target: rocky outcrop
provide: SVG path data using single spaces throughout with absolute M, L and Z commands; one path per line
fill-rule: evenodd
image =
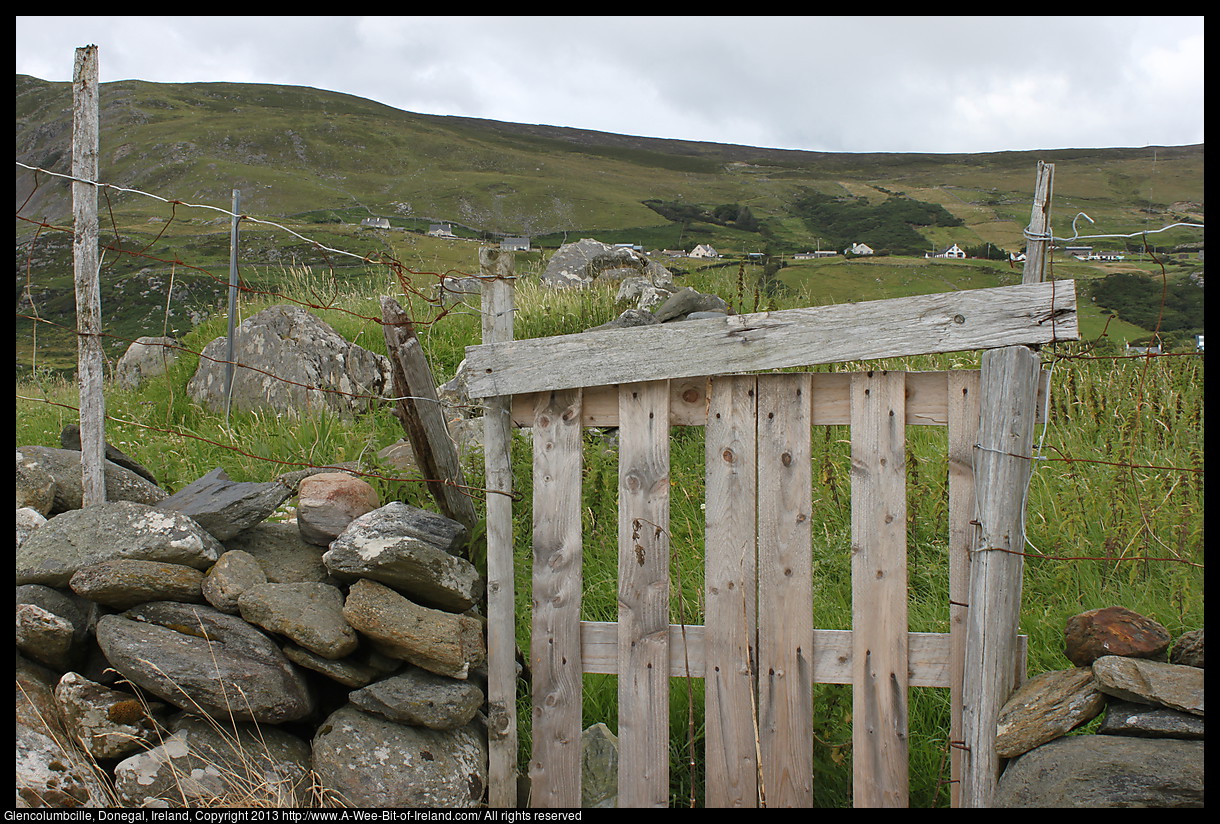
M 543 285 L 559 288 L 583 288 L 596 281 L 620 281 L 626 278 L 643 277 L 650 283 L 656 285 L 672 283 L 672 275 L 665 267 L 632 248 L 611 245 L 587 238 L 562 245 L 551 258 L 541 276 Z
M 465 526 L 398 502 L 379 507 L 365 482 L 350 475 L 308 473 L 263 484 L 235 484 L 218 469 L 170 499 L 158 489 L 152 504 L 124 500 L 45 516 L 30 507 L 19 508 L 16 557 L 18 676 L 17 782 L 19 806 L 301 806 L 322 800 L 367 806 L 473 806 L 482 802 L 487 780 L 484 693 L 477 676 L 486 656 L 483 622 L 473 610 L 483 597 L 483 580 L 464 555 L 469 536 Z M 18 475 L 31 478 L 45 509 L 54 514 L 60 471 L 79 473 L 79 454 L 48 467 L 44 448 L 18 450 Z M 308 501 L 305 520 L 263 520 L 298 491 Z
M 996 798 L 997 807 L 1203 807 L 1203 736 L 1204 694 L 1202 630 L 1183 634 L 1169 663 L 1164 660 L 1172 639 L 1161 624 L 1121 607 L 1111 607 L 1079 614 L 1068 620 L 1065 632 L 1065 656 L 1080 667 L 1044 673 L 1027 680 L 1006 703 L 998 721 L 996 746 L 999 757 L 1010 759 L 1001 775 Z M 1068 735 L 1102 715 L 1093 735 Z
M 131 344 L 115 366 L 115 381 L 124 389 L 135 389 L 147 380 L 166 373 L 171 365 L 176 362 L 180 345 L 174 338 L 147 336 L 139 338 Z

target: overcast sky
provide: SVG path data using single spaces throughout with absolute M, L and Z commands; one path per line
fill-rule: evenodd
M 98 44 L 101 82 L 129 79 L 163 82 L 231 81 L 307 86 L 357 95 L 407 111 L 582 128 L 625 134 L 833 152 L 968 152 L 1203 143 L 1203 17 L 908 17 L 216 17 L 16 17 L 16 72 L 49 80 L 70 81 L 75 47 Z

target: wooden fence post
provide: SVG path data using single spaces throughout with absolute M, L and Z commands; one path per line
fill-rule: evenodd
M 971 581 L 968 613 L 962 724 L 966 754 L 960 793 L 962 807 L 988 807 L 993 802 L 1000 765 L 995 746 L 999 710 L 1014 691 L 1023 570 L 1024 532 L 1024 511 L 1032 467 L 1032 449 L 1040 371 L 1039 357 L 1026 346 L 1012 346 L 983 353 L 981 365 L 979 434 L 974 453 L 978 530 L 970 569 Z
M 95 182 L 98 175 L 99 138 L 98 91 L 98 46 L 91 45 L 75 50 L 73 98 L 72 192 L 74 219 L 74 271 L 76 299 L 78 346 L 78 368 L 83 506 L 105 503 L 104 411 L 103 384 L 104 358 L 100 336 L 101 311 L 99 277 L 97 194 Z
M 517 758 L 515 600 L 513 517 L 512 510 L 512 475 L 510 454 L 511 424 L 511 397 L 491 397 L 484 401 L 484 444 L 486 493 L 488 694 L 489 775 L 489 803 L 492 807 L 513 808 L 517 806 Z M 514 287 L 513 280 L 513 253 L 493 248 L 480 248 L 479 253 L 480 275 L 482 279 L 482 341 L 486 344 L 513 340 Z

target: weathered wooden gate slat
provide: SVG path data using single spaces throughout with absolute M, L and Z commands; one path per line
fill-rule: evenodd
M 852 483 L 853 741 L 853 800 L 856 807 L 906 807 L 908 792 L 907 689 L 908 685 L 906 533 L 905 404 L 905 375 L 900 372 L 871 372 L 855 374 L 852 384 L 852 426 L 851 443 Z
M 758 703 L 762 790 L 768 807 L 812 806 L 812 671 L 813 637 L 812 614 L 810 382 L 807 374 L 760 375 L 758 379 L 757 447 L 758 489 L 766 493 L 758 495 Z
M 535 506 L 533 512 L 533 572 L 531 665 L 533 672 L 533 752 L 530 763 L 532 805 L 546 807 L 580 807 L 581 796 L 582 675 L 580 621 L 582 586 L 582 531 L 581 508 L 582 430 L 580 424 L 581 390 L 567 390 L 540 397 L 534 415 L 533 481 Z
M 699 674 L 705 678 L 706 805 L 710 807 L 753 807 L 758 805 L 757 683 L 756 560 L 756 379 L 752 376 L 713 378 L 706 408 L 705 632 L 700 633 Z M 749 717 L 743 717 L 744 708 L 749 708 Z M 687 654 L 692 645 L 687 635 Z
M 669 389 L 667 381 L 657 381 L 619 386 L 620 445 L 619 490 L 619 730 L 620 762 L 631 766 L 619 771 L 619 805 L 627 807 L 668 807 L 669 793 Z

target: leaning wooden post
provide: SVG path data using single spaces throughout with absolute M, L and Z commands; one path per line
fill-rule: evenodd
M 100 303 L 97 202 L 96 182 L 98 174 L 99 139 L 98 90 L 98 46 L 91 45 L 76 49 L 73 85 L 73 115 L 72 188 L 74 220 L 74 260 L 78 345 L 78 368 L 83 506 L 105 503 L 104 400 L 103 396 L 104 358 L 100 335 L 101 308 Z
M 511 396 L 485 398 L 484 419 L 484 443 L 486 495 L 488 696 L 489 802 L 491 807 L 513 808 L 517 806 L 517 768 L 515 596 L 511 458 Z M 482 280 L 482 343 L 499 343 L 513 340 L 514 289 L 513 284 L 513 255 L 510 251 L 483 247 L 479 252 L 480 274 Z

